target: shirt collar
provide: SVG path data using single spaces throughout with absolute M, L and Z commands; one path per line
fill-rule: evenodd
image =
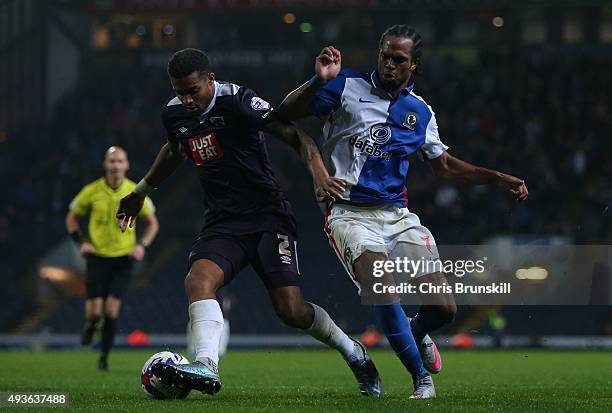
M 376 91 L 380 92 L 390 99 L 391 99 L 391 95 L 382 85 L 379 78 L 377 70 L 371 71 L 370 77 L 371 83 Z M 408 84 L 404 89 L 400 91 L 401 94 L 408 95 L 413 90 L 414 84 L 414 79 L 412 75 Z
M 214 106 L 216 102 L 216 98 L 219 92 L 220 88 L 220 87 L 217 81 L 215 79 L 214 84 L 214 86 L 215 90 L 212 98 L 209 104 L 202 113 L 198 116 L 201 118 L 208 114 L 208 112 L 210 112 Z
M 118 187 L 113 189 L 109 184 L 106 178 L 106 176 L 104 176 L 100 179 L 102 179 L 104 186 L 105 189 L 113 193 L 115 193 L 121 190 L 125 183 L 127 178 L 125 176 L 121 183 Z

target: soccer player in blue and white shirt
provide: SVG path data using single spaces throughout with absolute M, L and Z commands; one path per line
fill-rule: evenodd
M 422 61 L 422 38 L 414 29 L 404 25 L 396 25 L 387 29 L 381 36 L 377 68 L 370 74 L 341 68 L 341 53 L 333 46 L 325 47 L 315 61 L 316 76 L 288 95 L 276 114 L 287 121 L 315 115 L 325 122 L 323 133 L 325 140 L 322 149 L 325 164 L 335 181 L 317 190 L 318 199 L 328 201 L 330 207 L 326 219 L 325 230 L 333 247 L 362 295 L 372 291 L 374 262 L 387 259 L 394 249 L 401 246 L 406 254 L 425 248 L 438 259 L 435 241 L 430 232 L 406 206 L 408 156 L 418 151 L 441 177 L 464 184 L 497 184 L 506 189 L 521 201 L 527 198 L 528 192 L 523 180 L 500 172 L 472 165 L 450 155 L 440 139 L 434 112 L 424 100 L 413 92 L 413 75 Z M 411 398 L 435 398 L 433 381 L 427 372 L 439 373 L 442 359 L 428 333 L 452 321 L 457 308 L 452 294 L 438 294 L 426 305 L 422 305 L 416 317 L 410 321 L 399 304 L 399 295 L 388 294 L 380 305 L 372 305 L 376 321 L 400 360 L 413 377 L 414 391 Z M 446 280 L 443 274 L 421 272 L 419 281 L 441 286 Z

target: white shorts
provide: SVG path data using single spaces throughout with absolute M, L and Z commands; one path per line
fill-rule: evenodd
M 340 204 L 334 204 L 327 214 L 325 221 L 325 231 L 330 243 L 355 285 L 360 289 L 360 285 L 353 272 L 353 265 L 357 258 L 366 251 L 379 252 L 386 254 L 389 259 L 401 258 L 406 257 L 412 260 L 426 259 L 433 261 L 439 260 L 438 252 L 434 237 L 426 227 L 422 226 L 417 215 L 404 208 L 391 205 L 372 207 L 362 207 Z M 415 278 L 428 274 L 433 271 L 423 271 L 412 276 Z

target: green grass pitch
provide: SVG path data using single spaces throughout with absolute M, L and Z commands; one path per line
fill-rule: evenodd
M 0 407 L 0 411 L 155 412 L 348 412 L 532 412 L 585 412 L 589 411 L 612 412 L 612 354 L 608 352 L 524 350 L 508 351 L 443 351 L 444 369 L 435 379 L 438 395 L 436 400 L 409 401 L 411 384 L 406 373 L 389 350 L 377 350 L 371 352 L 381 374 L 384 386 L 383 398 L 378 400 L 360 396 L 351 373 L 338 355 L 327 350 L 286 350 L 232 351 L 221 361 L 220 370 L 224 388 L 214 397 L 192 392 L 186 400 L 157 401 L 148 399 L 141 389 L 139 379 L 141 366 L 153 351 L 115 351 L 110 357 L 110 371 L 103 373 L 96 370 L 97 354 L 92 351 L 54 351 L 42 352 L 0 351 L 0 391 L 69 392 L 71 405 L 67 408 L 14 408 Z

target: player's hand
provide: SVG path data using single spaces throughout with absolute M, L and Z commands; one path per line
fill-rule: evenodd
M 145 255 L 145 249 L 143 245 L 139 244 L 137 244 L 131 251 L 128 255 L 133 259 L 137 261 L 142 261 Z
M 510 175 L 504 175 L 501 180 L 500 184 L 508 190 L 512 194 L 515 196 L 516 201 L 525 201 L 528 197 L 528 190 L 524 180 Z
M 91 243 L 83 242 L 79 245 L 79 251 L 80 255 L 84 257 L 95 252 L 94 246 Z
M 315 58 L 315 74 L 321 79 L 328 81 L 336 77 L 339 73 L 341 69 L 341 54 L 339 50 L 332 46 L 329 46 L 322 49 L 321 53 Z
M 131 193 L 126 196 L 120 200 L 119 208 L 116 214 L 116 217 L 119 223 L 119 226 L 122 232 L 125 232 L 128 227 L 133 228 L 135 224 L 138 214 L 142 208 L 144 202 L 144 198 L 140 196 L 133 193 Z
M 333 202 L 341 198 L 346 189 L 346 183 L 342 180 L 338 178 L 332 177 L 328 177 L 319 183 L 315 185 L 315 192 L 316 198 L 318 202 Z

